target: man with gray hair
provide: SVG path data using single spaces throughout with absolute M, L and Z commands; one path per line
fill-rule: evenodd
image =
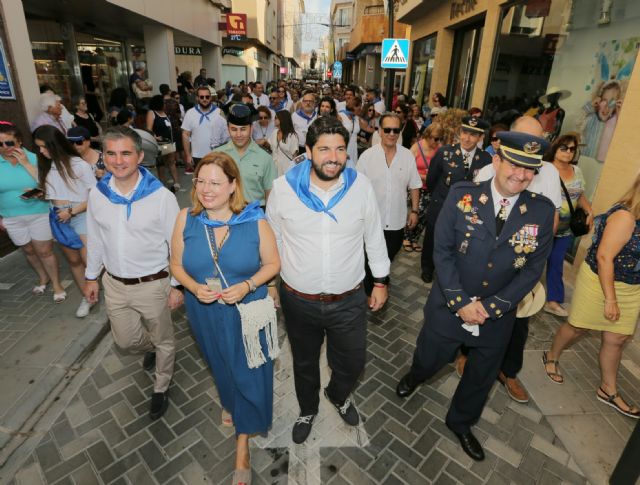
M 64 107 L 61 102 L 61 98 L 52 92 L 48 91 L 41 94 L 40 95 L 39 103 L 41 112 L 40 113 L 33 122 L 31 129 L 33 133 L 38 127 L 45 125 L 52 125 L 66 135 L 68 129 L 72 127 L 72 124 L 68 124 L 64 119 L 62 115 L 64 110 Z
M 182 304 L 183 296 L 174 279 L 170 285 L 168 268 L 170 243 L 179 207 L 175 196 L 145 168 L 140 165 L 144 157 L 140 135 L 128 127 L 119 126 L 108 129 L 103 136 L 104 161 L 108 172 L 90 193 L 87 212 L 87 257 L 85 297 L 91 304 L 97 302 L 99 289 L 98 279 L 104 267 L 102 279 L 105 295 L 105 302 L 114 340 L 121 349 L 136 352 L 146 352 L 143 365 L 146 370 L 155 369 L 154 391 L 151 400 L 150 419 L 157 419 L 166 411 L 168 404 L 168 390 L 172 377 L 175 358 L 175 343 L 170 312 Z

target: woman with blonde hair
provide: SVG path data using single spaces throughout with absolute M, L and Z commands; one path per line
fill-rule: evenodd
M 267 283 L 279 273 L 280 263 L 274 235 L 266 221 L 257 201 L 247 205 L 243 193 L 239 168 L 228 154 L 215 152 L 202 158 L 195 169 L 191 194 L 192 207 L 179 212 L 172 239 L 171 273 L 185 288 L 185 301 L 188 319 L 196 340 L 213 374 L 223 408 L 222 425 L 236 427 L 236 457 L 233 484 L 250 483 L 251 477 L 248 439 L 250 435 L 267 432 L 272 422 L 273 394 L 273 348 L 278 346 L 275 322 L 260 329 L 255 336 L 255 346 L 250 349 L 249 338 L 238 305 L 267 299 Z M 262 364 L 252 365 L 256 353 L 262 360 Z
M 596 218 L 593 242 L 579 271 L 568 321 L 561 326 L 556 333 L 550 350 L 543 353 L 543 365 L 548 376 L 554 383 L 561 384 L 565 381 L 559 371 L 558 364 L 562 351 L 571 345 L 588 330 L 601 331 L 601 342 L 599 356 L 601 383 L 595 394 L 598 400 L 610 406 L 622 414 L 636 419 L 640 418 L 640 411 L 637 407 L 627 404 L 617 390 L 617 375 L 624 346 L 633 336 L 640 311 L 640 174 L 638 174 L 632 186 L 621 199 L 605 213 Z

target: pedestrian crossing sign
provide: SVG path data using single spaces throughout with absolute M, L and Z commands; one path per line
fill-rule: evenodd
M 408 67 L 409 47 L 409 39 L 383 39 L 381 53 L 381 68 L 400 69 L 405 69 Z

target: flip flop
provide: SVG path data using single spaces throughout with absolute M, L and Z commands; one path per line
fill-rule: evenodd
M 557 384 L 564 384 L 564 378 L 558 371 L 559 360 L 547 359 L 548 352 L 544 351 L 542 355 L 542 359 L 545 372 L 551 381 Z M 549 372 L 547 369 L 547 364 L 553 364 L 555 367 L 555 372 Z
M 32 290 L 32 294 L 36 296 L 42 296 L 45 292 L 47 285 L 47 283 L 43 284 L 34 286 Z
M 67 295 L 66 291 L 64 291 L 60 293 L 54 293 L 53 298 L 54 303 L 59 304 L 65 301 L 67 296 Z
M 232 415 L 227 411 L 223 408 L 222 410 L 221 419 L 222 425 L 225 427 L 233 427 L 233 422 Z
M 619 393 L 615 393 L 611 395 L 607 394 L 601 387 L 597 390 L 601 392 L 607 397 L 602 397 L 599 392 L 596 393 L 597 399 L 601 402 L 610 406 L 620 413 L 626 416 L 636 419 L 640 419 L 640 412 L 637 408 L 633 411 L 634 407 L 627 404 L 629 409 L 627 410 L 624 409 L 615 402 L 615 399 L 618 398 L 623 399 Z
M 403 249 L 407 252 L 413 252 L 414 250 L 414 249 L 411 242 L 407 241 L 404 241 L 402 247 L 403 245 Z

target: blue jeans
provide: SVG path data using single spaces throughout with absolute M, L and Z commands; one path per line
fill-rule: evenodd
M 547 261 L 547 271 L 546 275 L 547 291 L 547 301 L 552 301 L 560 303 L 564 302 L 563 266 L 564 257 L 568 250 L 571 246 L 573 241 L 573 236 L 554 237 L 552 249 Z

